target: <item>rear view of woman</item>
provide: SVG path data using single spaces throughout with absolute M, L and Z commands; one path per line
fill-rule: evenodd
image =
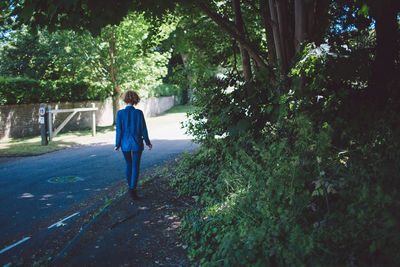
M 133 90 L 129 90 L 124 95 L 123 99 L 127 106 L 123 109 L 118 111 L 116 119 L 116 140 L 115 149 L 117 152 L 120 148 L 123 153 L 126 163 L 126 174 L 129 190 L 134 200 L 139 199 L 136 189 L 139 176 L 140 160 L 144 148 L 143 139 L 149 148 L 152 149 L 152 145 L 149 139 L 146 125 L 143 113 L 142 111 L 133 107 L 135 105 L 139 103 L 140 99 L 137 93 Z

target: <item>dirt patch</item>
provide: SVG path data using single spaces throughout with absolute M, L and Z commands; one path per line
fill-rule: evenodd
M 137 201 L 132 199 L 131 194 L 126 194 L 118 201 L 110 206 L 74 244 L 55 262 L 55 266 L 186 266 L 190 265 L 186 251 L 178 236 L 181 217 L 184 211 L 191 208 L 194 204 L 192 199 L 184 197 L 179 197 L 175 189 L 171 188 L 169 175 L 153 175 L 151 179 L 139 188 L 142 199 Z M 162 166 L 168 168 L 174 165 L 176 161 L 171 161 Z

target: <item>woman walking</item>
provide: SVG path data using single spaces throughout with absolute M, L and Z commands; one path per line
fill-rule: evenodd
M 143 139 L 149 148 L 152 149 L 152 145 L 149 139 L 146 125 L 143 113 L 142 111 L 133 107 L 135 105 L 139 103 L 140 99 L 137 93 L 133 90 L 129 90 L 124 94 L 123 101 L 127 104 L 126 108 L 118 111 L 116 119 L 116 139 L 115 150 L 117 151 L 121 148 L 126 162 L 126 175 L 129 189 L 132 196 L 135 200 L 140 198 L 138 197 L 136 189 L 139 176 L 140 160 L 144 148 Z

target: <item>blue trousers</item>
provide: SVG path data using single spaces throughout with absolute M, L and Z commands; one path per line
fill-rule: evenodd
M 138 152 L 128 151 L 122 151 L 126 162 L 126 173 L 127 181 L 129 189 L 135 190 L 136 188 L 139 176 L 140 161 L 142 153 L 142 151 Z

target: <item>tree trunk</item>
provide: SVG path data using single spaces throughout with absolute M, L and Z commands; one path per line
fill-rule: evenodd
M 243 39 L 246 39 L 245 35 L 245 31 L 244 24 L 240 7 L 240 0 L 232 0 L 233 7 L 235 16 L 236 32 L 238 35 L 242 36 Z M 239 47 L 241 55 L 242 69 L 243 67 L 244 76 L 246 81 L 250 81 L 252 77 L 251 63 L 248 51 L 244 48 L 242 44 L 239 41 Z
M 293 30 L 294 20 L 291 20 L 291 17 L 289 13 L 289 3 L 285 1 L 279 0 L 281 1 L 275 1 L 277 11 L 279 27 L 279 31 L 281 39 L 284 59 L 284 63 L 282 64 L 285 75 L 289 70 L 290 61 L 295 54 L 294 41 L 294 32 Z
M 329 18 L 328 13 L 330 2 L 329 0 L 312 0 L 304 1 L 303 5 L 305 9 L 304 12 L 306 23 L 306 34 L 305 38 L 310 42 L 314 42 L 317 46 L 323 42 L 324 31 L 329 23 Z
M 289 59 L 288 49 L 289 49 L 287 45 L 288 39 L 287 28 L 289 27 L 287 19 L 285 15 L 285 10 L 284 12 L 285 5 L 280 0 L 276 1 L 275 2 L 277 17 L 279 32 L 281 42 L 282 58 L 282 65 L 285 73 L 287 72 L 288 68 L 288 57 Z
M 112 27 L 109 37 L 109 46 L 108 50 L 110 59 L 110 68 L 109 70 L 110 74 L 110 78 L 113 89 L 113 95 L 112 93 L 113 103 L 113 110 L 114 114 L 113 119 L 113 124 L 117 123 L 116 122 L 116 115 L 118 111 L 119 109 L 120 111 L 120 100 L 122 93 L 122 92 L 119 85 L 118 76 L 118 67 L 116 64 L 117 53 L 115 35 L 114 29 Z
M 400 4 L 395 2 L 399 0 L 387 0 L 380 3 L 374 15 L 376 22 L 376 55 L 371 78 L 369 84 L 369 97 L 378 103 L 382 107 L 386 102 L 390 96 L 391 93 L 389 88 L 392 81 L 396 80 L 396 62 L 399 58 L 399 34 L 397 13 L 399 9 Z M 394 88 L 393 89 L 398 90 L 398 88 Z
M 295 0 L 294 5 L 295 3 L 295 39 L 294 43 L 296 52 L 300 52 L 300 47 L 301 43 L 305 40 L 306 36 L 306 29 L 305 10 L 305 6 L 304 0 Z
M 121 109 L 120 105 L 120 101 L 122 94 L 122 92 L 119 86 L 114 86 L 113 88 L 114 92 L 113 101 L 113 111 L 114 115 L 113 122 L 114 126 L 116 122 L 116 116 L 117 112 Z
M 191 73 L 190 75 L 190 71 L 185 72 L 187 73 L 186 77 L 188 82 L 186 87 L 184 88 L 182 88 L 182 104 L 186 104 L 188 103 L 190 98 L 189 93 L 191 90 L 191 86 L 193 79 Z M 189 68 L 187 60 L 188 56 L 189 58 L 189 53 L 185 53 L 183 54 L 179 54 L 179 56 L 182 62 L 184 69 L 188 69 Z
M 274 44 L 277 58 L 279 63 L 284 71 L 288 68 L 286 65 L 285 53 L 285 49 L 283 43 L 282 37 L 280 33 L 281 32 L 280 27 L 284 26 L 279 24 L 277 10 L 276 5 L 276 1 L 274 0 L 269 0 L 269 4 L 271 19 L 272 28 L 274 40 Z
M 263 25 L 265 30 L 267 43 L 268 55 L 268 62 L 270 66 L 273 66 L 276 62 L 276 51 L 274 43 L 274 39 L 271 21 L 270 8 L 269 10 L 268 0 L 260 0 L 260 12 L 262 17 Z

